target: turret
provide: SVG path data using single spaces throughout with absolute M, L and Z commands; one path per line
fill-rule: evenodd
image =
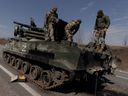
M 34 38 L 43 39 L 44 41 L 45 37 L 45 33 L 47 33 L 41 28 L 35 27 L 25 24 L 23 24 L 15 21 L 12 23 L 16 24 L 16 26 L 14 32 L 14 36 L 16 36 L 28 38 Z

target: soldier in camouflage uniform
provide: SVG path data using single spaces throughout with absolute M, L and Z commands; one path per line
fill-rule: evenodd
M 67 35 L 67 39 L 71 44 L 73 41 L 73 35 L 75 35 L 79 28 L 81 23 L 81 20 L 72 20 L 72 21 L 68 23 L 65 27 L 66 37 Z
M 46 20 L 44 25 L 47 29 L 48 31 L 48 38 L 46 40 L 56 41 L 55 40 L 54 35 L 55 26 L 58 21 L 58 19 L 57 8 L 52 8 L 50 12 L 47 13 L 45 18 Z
M 109 16 L 105 16 L 103 12 L 103 10 L 99 10 L 97 13 L 97 16 L 95 24 L 95 26 L 94 30 L 95 28 L 94 33 L 95 37 L 95 41 L 96 47 L 97 45 L 96 51 L 101 52 L 103 51 L 105 46 L 105 42 L 106 32 L 110 24 L 110 21 Z

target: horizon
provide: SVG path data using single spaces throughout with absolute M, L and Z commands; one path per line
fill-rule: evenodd
M 111 24 L 108 31 L 107 32 L 106 39 L 106 43 L 110 45 L 122 45 L 126 42 L 128 41 L 128 31 L 127 33 L 128 27 L 128 12 L 127 8 L 128 2 L 127 0 L 122 0 L 124 1 L 119 0 L 116 3 L 116 0 L 111 1 L 111 0 L 104 1 L 100 0 L 91 0 L 75 1 L 69 0 L 71 1 L 65 0 L 66 1 L 60 0 L 55 0 L 51 1 L 43 0 L 36 1 L 38 0 L 29 1 L 31 0 L 24 0 L 20 1 L 16 0 L 12 0 L 12 2 L 9 1 L 9 0 L 5 0 L 0 2 L 0 13 L 1 11 L 0 20 L 0 35 L 1 39 L 2 37 L 6 38 L 13 37 L 13 33 L 14 27 L 13 21 L 17 21 L 22 23 L 29 24 L 30 22 L 30 17 L 33 17 L 37 26 L 42 28 L 43 26 L 45 14 L 53 7 L 56 6 L 58 7 L 58 12 L 59 18 L 64 20 L 65 21 L 69 22 L 72 20 L 77 19 L 81 19 L 82 21 L 80 28 L 76 35 L 74 36 L 74 40 L 83 44 L 86 44 L 91 40 L 92 36 L 93 28 L 95 23 L 96 15 L 97 11 L 100 9 L 104 10 L 105 15 L 109 16 L 111 21 Z

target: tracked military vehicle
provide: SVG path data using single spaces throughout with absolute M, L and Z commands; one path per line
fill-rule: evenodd
M 90 45 L 82 47 L 82 48 L 76 43 L 72 43 L 72 45 L 69 45 L 69 43 L 65 38 L 64 31 L 64 27 L 67 23 L 60 19 L 56 27 L 56 32 L 57 36 L 56 41 L 47 41 L 45 40 L 45 36 L 47 33 L 47 31 L 41 28 L 34 27 L 24 24 L 18 22 L 14 22 L 17 26 L 14 33 L 15 37 L 16 38 L 10 38 L 3 51 L 3 58 L 6 63 L 7 64 L 18 70 L 19 70 L 25 74 L 31 80 L 42 87 L 44 89 L 49 89 L 57 87 L 61 85 L 69 83 L 75 80 L 80 81 L 88 81 L 90 76 L 95 76 L 96 74 L 99 78 L 106 74 L 110 73 L 113 68 L 113 63 L 114 65 L 116 60 L 115 60 L 113 56 L 110 52 L 99 53 L 95 52 L 95 49 L 90 50 L 91 46 Z

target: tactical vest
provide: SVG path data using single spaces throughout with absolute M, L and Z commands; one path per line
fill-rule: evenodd
M 74 29 L 77 25 L 76 21 L 71 21 L 73 22 L 68 23 L 65 28 L 66 30 L 70 30 Z
M 95 28 L 97 29 L 98 28 L 108 28 L 110 24 L 109 17 L 108 16 L 104 16 L 100 18 L 97 17 L 96 22 Z

